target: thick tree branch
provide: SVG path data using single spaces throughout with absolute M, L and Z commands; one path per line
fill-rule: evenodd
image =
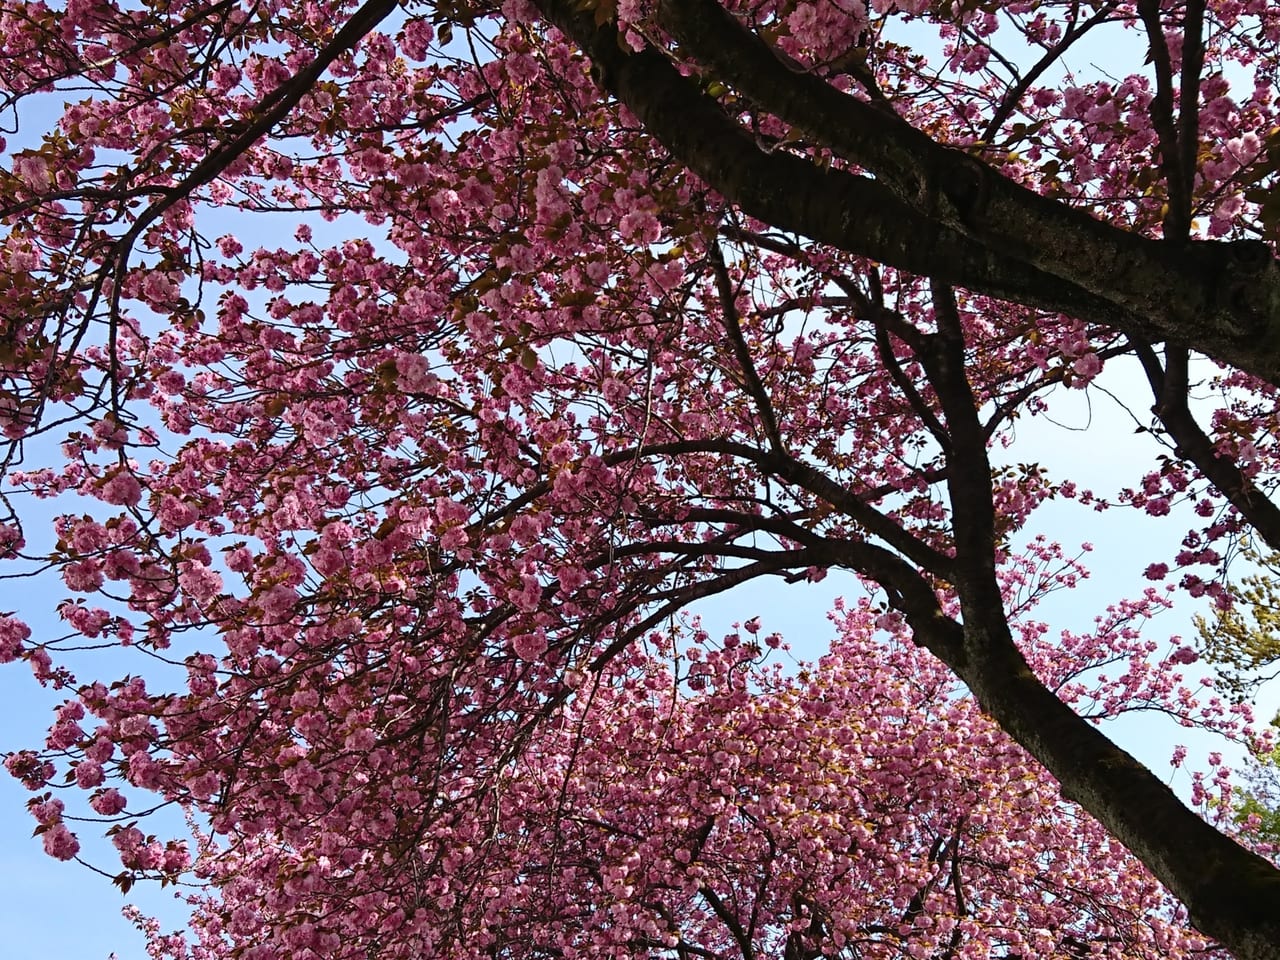
M 1206 7 L 1205 0 L 1187 0 L 1183 20 L 1183 38 L 1178 129 L 1178 162 L 1183 175 L 1189 211 L 1193 208 L 1195 180 L 1199 146 L 1199 101 L 1205 54 L 1204 35 Z
M 965 370 L 964 337 L 953 290 L 934 280 L 931 289 L 938 331 L 920 357 L 946 417 L 950 445 L 948 453 L 948 489 L 952 511 L 956 564 L 956 583 L 966 623 L 976 617 L 989 616 L 997 610 L 1003 619 L 1003 601 L 996 575 L 996 518 L 991 492 L 991 469 L 986 447 L 987 436 Z
M 920 576 L 883 550 L 865 545 L 841 558 L 885 586 L 894 607 L 904 613 L 917 641 L 953 669 L 993 719 L 1059 780 L 1064 796 L 1080 804 L 1150 868 L 1187 907 L 1194 923 L 1229 947 L 1240 960 L 1276 960 L 1275 946 L 1280 942 L 1280 873 L 1269 862 L 1237 845 L 1184 806 L 1180 799 L 1145 767 L 1074 712 L 1041 683 L 1015 645 L 1002 610 L 966 610 L 964 626 L 943 613 L 931 589 Z
M 1275 960 L 1280 942 L 1280 873 L 1269 862 L 1239 846 L 1185 807 L 1176 795 L 1144 766 L 1063 704 L 1036 678 L 1013 642 L 1001 617 L 994 635 L 979 624 L 965 623 L 966 657 L 962 663 L 946 660 L 995 720 L 1059 780 L 1064 795 L 1089 811 L 1187 906 L 1192 922 L 1223 943 L 1241 960 Z
M 632 54 L 620 48 L 617 30 L 611 23 L 599 27 L 590 15 L 578 12 L 571 0 L 538 0 L 537 4 L 557 26 L 576 41 L 600 69 L 610 88 L 674 157 L 745 212 L 778 230 L 799 233 L 819 242 L 924 276 L 936 276 L 951 284 L 1050 311 L 1086 316 L 1113 326 L 1134 325 L 1154 339 L 1162 339 L 1169 325 L 1162 319 L 1151 323 L 1129 309 L 1038 269 L 993 252 L 941 222 L 911 209 L 878 180 L 816 165 L 808 159 L 781 152 L 765 153 L 755 139 L 655 49 Z
M 1007 179 L 973 157 L 937 143 L 902 120 L 839 91 L 818 77 L 789 70 L 769 48 L 713 0 L 662 0 L 661 21 L 711 74 L 806 135 L 874 174 L 875 181 L 817 167 L 803 158 L 780 153 L 764 154 L 740 127 L 654 50 L 632 55 L 619 50 L 615 29 L 574 11 L 570 0 L 539 0 L 539 6 L 601 66 L 611 88 L 679 160 L 752 216 L 862 256 L 969 289 L 1117 327 L 1154 341 L 1174 339 L 1273 382 L 1280 380 L 1280 270 L 1266 245 L 1255 242 L 1164 244 L 1097 221 L 1083 211 L 1038 194 Z
M 1182 241 L 1189 234 L 1191 217 L 1191 183 L 1183 163 L 1178 124 L 1175 118 L 1174 86 L 1172 58 L 1164 32 L 1159 0 L 1140 0 L 1136 7 L 1147 33 L 1150 58 L 1156 78 L 1156 89 L 1148 110 L 1157 135 L 1161 159 L 1160 166 L 1165 180 L 1168 197 L 1168 208 L 1163 225 L 1165 237 Z
M 825 145 L 871 173 L 914 209 L 1026 264 L 1118 302 L 1135 278 L 1120 275 L 1163 255 L 1152 241 L 1099 222 L 1082 210 L 1056 202 L 1006 178 L 971 155 L 943 145 L 896 116 L 840 91 L 816 76 L 790 71 L 768 46 L 714 0 L 660 0 L 660 18 L 688 52 L 757 105 L 790 124 L 811 141 Z M 1125 306 L 1141 309 L 1146 305 L 1137 299 Z
M 951 291 L 934 282 L 933 293 L 939 328 L 937 351 L 925 355 L 926 369 L 942 402 L 954 446 L 948 481 L 956 539 L 957 587 L 964 619 L 962 630 L 965 655 L 961 661 L 948 660 L 945 645 L 935 651 L 968 686 L 997 722 L 1058 778 L 1065 796 L 1083 805 L 1154 872 L 1186 904 L 1194 921 L 1229 946 L 1238 957 L 1274 957 L 1272 950 L 1280 938 L 1280 871 L 1230 840 L 1194 814 L 1144 766 L 1114 744 L 1064 704 L 1038 680 L 1012 639 L 994 568 L 994 520 L 984 436 L 964 370 L 959 321 Z M 1225 913 L 1223 890 L 1234 886 L 1240 896 Z

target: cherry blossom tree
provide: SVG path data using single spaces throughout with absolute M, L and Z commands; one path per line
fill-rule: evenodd
M 1197 812 L 1097 728 L 1097 719 L 1149 708 L 1244 739 L 1247 708 L 1195 704 L 1174 675 L 1195 651 L 1142 640 L 1133 627 L 1180 594 L 1231 603 L 1222 565 L 1242 542 L 1280 551 L 1274 392 L 1280 375 L 1280 268 L 1272 257 L 1280 16 L 1261 0 L 970 2 L 819 0 L 507 0 L 133 4 L 34 1 L 0 10 L 0 87 L 13 128 L 0 188 L 4 232 L 0 422 L 10 446 L 1 551 L 12 577 L 61 577 L 63 639 L 33 633 L 29 608 L 0 617 L 0 660 L 27 660 L 39 681 L 71 691 L 43 747 L 10 755 L 52 856 L 78 855 L 67 803 L 82 788 L 121 855 L 120 884 L 192 870 L 212 885 L 197 914 L 197 945 L 152 933 L 155 952 L 208 957 L 579 956 L 1179 956 L 1222 947 L 1238 958 L 1274 957 L 1280 938 L 1280 873 L 1232 825 L 1226 774 L 1195 780 Z M 1015 430 L 1121 357 L 1135 358 L 1149 386 L 1158 461 L 1111 502 L 1009 454 Z M 1080 576 L 1073 556 L 1035 534 L 1036 509 L 1051 498 L 1196 522 L 1176 556 L 1151 556 L 1147 577 L 1177 586 L 1117 603 L 1085 637 L 1033 620 L 1036 601 Z M 767 577 L 793 582 L 852 572 L 881 604 L 848 609 L 821 676 L 791 680 L 754 667 L 765 640 L 710 642 L 679 626 L 691 603 Z M 155 693 L 140 676 L 81 681 L 59 651 L 86 642 L 118 645 L 183 668 L 185 689 Z M 192 811 L 195 841 L 156 840 L 135 821 L 157 796 Z M 33 497 L 59 504 L 51 535 L 32 529 Z M 1109 70 L 1072 71 L 1106 37 Z

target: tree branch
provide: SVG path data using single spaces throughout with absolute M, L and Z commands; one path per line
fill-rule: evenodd
M 1145 371 L 1155 399 L 1152 410 L 1173 439 L 1177 456 L 1191 462 L 1200 472 L 1239 512 L 1273 550 L 1280 551 L 1280 508 L 1243 472 L 1235 461 L 1218 453 L 1214 444 L 1192 414 L 1187 403 L 1186 384 L 1186 351 L 1170 346 L 1167 362 L 1163 367 L 1151 345 L 1134 343 L 1135 351 Z
M 1110 2 L 1100 7 L 1091 17 L 1082 24 L 1077 21 L 1078 9 L 1073 7 L 1069 25 L 1058 42 L 1022 77 L 1011 87 L 990 119 L 982 134 L 982 140 L 990 142 L 1017 108 L 1022 98 L 1039 77 L 1093 27 L 1107 19 L 1117 9 L 1118 3 Z
M 743 211 L 774 226 L 892 266 L 992 296 L 1105 324 L 1155 341 L 1173 339 L 1272 382 L 1280 382 L 1280 270 L 1266 244 L 1251 241 L 1199 242 L 1173 246 L 1119 229 L 1004 178 L 973 157 L 937 143 L 903 121 L 839 91 L 817 77 L 788 70 L 762 42 L 712 0 L 662 0 L 660 20 L 716 76 L 765 109 L 874 174 L 876 180 L 818 166 L 805 157 L 761 151 L 753 138 L 655 49 L 632 53 L 621 48 L 614 24 L 599 24 L 570 0 L 537 0 L 539 9 L 594 60 L 609 87 L 675 157 Z
M 761 419 L 761 423 L 772 450 L 780 455 L 785 453 L 785 447 L 770 397 L 756 370 L 750 350 L 743 336 L 735 300 L 735 292 L 718 242 L 712 241 L 708 246 L 708 258 L 714 275 L 721 306 L 723 324 L 744 381 L 744 387 L 755 403 Z
M 1178 125 L 1175 119 L 1174 91 L 1172 58 L 1164 33 L 1159 0 L 1139 0 L 1137 10 L 1142 19 L 1147 35 L 1150 56 L 1156 79 L 1156 90 L 1149 107 L 1152 124 L 1157 134 L 1161 159 L 1160 164 L 1168 193 L 1168 208 L 1163 224 L 1165 237 L 1181 241 L 1189 235 L 1191 216 L 1191 184 L 1184 166 Z

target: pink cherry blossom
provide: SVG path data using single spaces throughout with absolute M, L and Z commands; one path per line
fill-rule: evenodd
M 0 616 L 0 663 L 10 662 L 18 658 L 22 652 L 24 644 L 31 635 L 30 628 L 23 622 L 11 616 Z
M 125 470 L 116 470 L 102 487 L 100 494 L 103 500 L 107 503 L 126 506 L 135 506 L 141 498 L 141 487 L 136 477 L 131 473 Z
M 68 860 L 74 858 L 80 850 L 80 843 L 76 837 L 64 823 L 59 822 L 54 824 L 42 833 L 41 838 L 44 849 L 47 854 L 59 860 Z

